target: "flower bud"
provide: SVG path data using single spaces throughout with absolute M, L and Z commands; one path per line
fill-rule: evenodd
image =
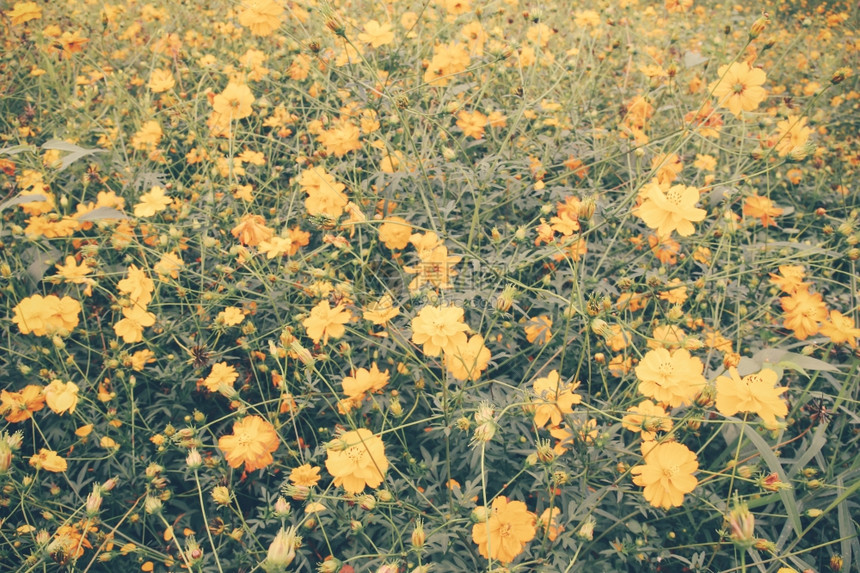
M 588 516 L 581 526 L 577 532 L 577 536 L 581 539 L 589 541 L 593 540 L 594 528 L 596 524 L 596 520 L 592 516 Z
M 269 547 L 266 559 L 263 563 L 262 567 L 268 573 L 282 573 L 286 568 L 294 559 L 296 554 L 295 551 L 300 540 L 295 536 L 295 527 L 291 527 L 287 529 L 281 528 Z
M 163 505 L 162 501 L 157 497 L 151 496 L 147 496 L 144 503 L 144 509 L 147 514 L 158 514 L 162 511 Z
M 274 505 L 274 516 L 283 519 L 289 516 L 291 512 L 291 509 L 289 505 L 283 497 L 279 496 L 276 501 Z
M 750 40 L 755 39 L 766 29 L 770 22 L 769 15 L 765 12 L 757 19 L 753 23 L 750 29 L 749 34 Z
M 0 440 L 0 475 L 5 474 L 9 469 L 11 465 L 12 459 L 12 451 L 8 443 L 4 440 Z
M 92 518 L 98 515 L 103 499 L 101 495 L 100 487 L 97 485 L 93 487 L 93 491 L 88 496 L 86 502 L 85 510 L 88 517 Z
M 470 518 L 473 523 L 484 523 L 488 520 L 491 515 L 491 510 L 484 506 L 478 506 L 471 511 Z
M 186 458 L 186 462 L 189 468 L 193 469 L 197 469 L 202 465 L 203 461 L 201 455 L 196 448 L 192 448 Z
M 419 549 L 423 546 L 426 540 L 426 535 L 424 531 L 423 525 L 423 521 L 420 519 L 418 519 L 415 526 L 411 536 L 411 542 L 414 548 Z
M 506 285 L 497 298 L 495 303 L 496 309 L 502 312 L 507 312 L 511 307 L 518 290 L 512 285 Z
M 211 495 L 216 504 L 221 505 L 229 505 L 231 501 L 231 495 L 230 491 L 227 487 L 223 486 L 217 486 L 212 490 Z
M 337 573 L 341 568 L 342 562 L 336 558 L 330 557 L 321 563 L 318 567 L 318 573 Z
M 376 506 L 376 498 L 372 494 L 368 494 L 363 496 L 359 502 L 359 506 L 366 511 L 373 511 Z
M 746 549 L 753 546 L 755 542 L 755 520 L 754 515 L 750 512 L 745 504 L 742 503 L 735 506 L 729 514 L 730 537 L 733 543 L 743 549 Z

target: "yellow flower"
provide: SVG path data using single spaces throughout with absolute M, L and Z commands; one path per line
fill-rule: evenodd
M 404 272 L 417 275 L 407 286 L 411 293 L 420 289 L 425 283 L 429 283 L 436 288 L 447 289 L 452 288 L 451 278 L 457 274 L 453 267 L 463 259 L 458 256 L 448 256 L 448 248 L 443 245 L 438 245 L 432 249 L 418 250 L 419 262 L 415 267 L 404 267 Z
M 293 469 L 290 473 L 289 478 L 290 482 L 295 486 L 310 487 L 316 486 L 320 479 L 320 468 L 309 464 L 303 464 L 303 465 Z
M 43 387 L 38 385 L 28 385 L 18 392 L 12 392 L 5 390 L 0 391 L 0 415 L 4 415 L 8 423 L 16 423 L 32 418 L 32 413 L 44 409 L 45 401 L 45 397 L 43 394 Z
M 66 460 L 53 451 L 43 448 L 42 448 L 38 454 L 32 456 L 28 464 L 39 470 L 43 469 L 50 472 L 59 473 L 67 471 L 67 464 Z
M 393 298 L 386 294 L 377 301 L 367 304 L 363 313 L 363 318 L 370 321 L 375 325 L 383 325 L 399 314 L 399 308 L 393 304 Z
M 776 387 L 778 376 L 774 370 L 764 369 L 755 374 L 751 374 L 741 378 L 736 369 L 732 367 L 729 371 L 730 377 L 720 376 L 716 378 L 716 407 L 719 412 L 727 416 L 733 415 L 739 412 L 750 412 L 759 415 L 770 428 L 777 425 L 776 417 L 785 417 L 788 412 L 787 405 L 781 395 L 787 391 L 787 387 Z
M 242 3 L 242 9 L 239 13 L 238 19 L 240 24 L 250 30 L 252 34 L 263 37 L 271 35 L 281 24 L 281 19 L 284 12 L 284 8 L 282 4 L 274 0 L 244 0 Z
M 132 138 L 131 143 L 132 148 L 138 150 L 153 150 L 159 143 L 163 135 L 163 131 L 159 123 L 154 120 L 150 120 L 142 125 Z
M 355 494 L 363 492 L 366 487 L 377 488 L 381 485 L 389 464 L 384 451 L 384 444 L 381 438 L 363 427 L 355 431 L 349 431 L 343 434 L 327 452 L 326 467 L 328 471 L 334 478 L 334 486 L 342 486 L 347 492 Z
M 491 352 L 484 344 L 484 338 L 477 333 L 464 344 L 458 344 L 444 353 L 443 362 L 453 377 L 460 381 L 477 380 L 483 371 L 487 369 L 491 356 Z
M 369 20 L 364 27 L 364 31 L 358 35 L 358 39 L 363 42 L 368 43 L 375 48 L 392 43 L 394 40 L 394 34 L 391 25 L 387 23 L 381 24 L 375 20 Z
M 175 253 L 170 252 L 162 255 L 161 259 L 152 267 L 158 275 L 161 280 L 165 280 L 168 276 L 178 280 L 179 272 L 184 263 L 181 257 Z
M 386 247 L 391 250 L 400 250 L 404 249 L 408 246 L 412 232 L 412 227 L 406 220 L 400 217 L 393 216 L 385 219 L 379 227 L 379 238 Z
M 442 350 L 454 351 L 458 345 L 466 344 L 467 340 L 466 332 L 470 328 L 463 322 L 464 314 L 463 309 L 453 305 L 442 307 L 428 306 L 423 307 L 412 320 L 411 325 L 413 333 L 412 340 L 415 344 L 423 344 L 423 350 L 426 355 L 432 357 L 439 356 Z
M 682 444 L 675 442 L 656 443 L 652 442 L 643 442 L 644 465 L 638 465 L 632 468 L 633 482 L 637 485 L 644 487 L 644 497 L 652 506 L 667 509 L 683 505 L 684 495 L 693 491 L 699 482 L 692 474 L 698 469 L 697 455 Z
M 41 336 L 57 334 L 68 335 L 71 330 L 78 325 L 79 320 L 78 315 L 81 311 L 81 304 L 76 300 L 65 296 L 61 299 L 54 295 L 43 297 L 39 294 L 23 299 L 13 308 L 14 314 L 12 322 L 16 324 L 22 334 L 33 334 L 37 336 Z
M 317 137 L 318 141 L 325 147 L 326 152 L 334 155 L 337 157 L 342 157 L 352 151 L 360 150 L 362 146 L 360 139 L 360 129 L 350 121 L 344 120 L 339 120 L 332 128 L 321 132 Z
M 332 309 L 328 301 L 324 300 L 319 302 L 311 311 L 310 316 L 302 321 L 303 326 L 306 328 L 307 334 L 316 344 L 321 343 L 326 344 L 329 338 L 341 338 L 345 333 L 345 329 L 344 324 L 348 322 L 351 318 L 351 314 L 343 306 L 339 304 Z
M 43 391 L 45 395 L 48 407 L 55 413 L 61 415 L 66 412 L 73 414 L 75 410 L 78 400 L 78 386 L 72 382 L 65 383 L 58 379 L 54 379 Z
M 256 246 L 271 239 L 274 235 L 274 230 L 266 226 L 266 220 L 260 215 L 250 213 L 243 216 L 237 225 L 231 229 L 231 234 L 240 241 L 243 245 L 250 246 Z
M 155 355 L 150 349 L 143 349 L 133 353 L 129 359 L 129 364 L 133 370 L 139 372 L 143 370 L 147 364 L 155 362 Z
M 766 75 L 763 70 L 751 68 L 747 62 L 733 62 L 732 64 L 720 66 L 718 70 L 718 79 L 710 84 L 709 89 L 718 100 L 718 105 L 729 109 L 736 117 L 740 117 L 742 111 L 754 111 L 766 97 L 768 92 L 762 87 L 766 80 Z
M 692 357 L 687 349 L 679 349 L 671 353 L 665 347 L 648 351 L 634 370 L 640 382 L 638 388 L 641 393 L 673 407 L 689 405 L 704 387 L 706 382 L 702 374 L 704 365 L 699 358 Z
M 57 276 L 63 278 L 65 282 L 73 284 L 94 284 L 94 280 L 86 276 L 92 272 L 92 269 L 85 261 L 78 265 L 74 256 L 67 256 L 65 259 L 65 264 L 56 264 Z
M 253 110 L 251 104 L 256 100 L 248 86 L 242 83 L 230 81 L 223 92 L 214 96 L 212 103 L 214 112 L 227 121 L 241 119 L 250 116 Z
M 246 473 L 267 467 L 274 461 L 272 453 L 278 449 L 279 443 L 278 437 L 272 424 L 257 416 L 248 416 L 233 424 L 233 434 L 223 436 L 219 439 L 218 446 L 224 453 L 228 463 L 233 468 L 237 468 L 244 463 Z
M 240 308 L 232 306 L 230 306 L 218 313 L 215 320 L 216 324 L 220 324 L 226 326 L 234 326 L 243 322 L 245 316 Z
M 156 69 L 152 71 L 147 87 L 154 93 L 160 93 L 165 92 L 173 88 L 176 83 L 172 73 L 168 70 Z
M 791 154 L 797 150 L 801 150 L 806 144 L 810 136 L 813 132 L 812 128 L 806 125 L 807 118 L 789 115 L 786 119 L 777 123 L 777 133 L 771 138 L 780 157 L 783 157 Z
M 856 328 L 854 320 L 849 316 L 844 316 L 841 312 L 834 310 L 830 310 L 829 320 L 822 323 L 820 330 L 821 334 L 828 337 L 835 344 L 847 342 L 852 349 L 857 349 L 857 337 L 860 337 L 860 328 Z
M 574 393 L 579 383 L 570 384 L 561 382 L 558 370 L 552 370 L 547 376 L 536 379 L 533 384 L 533 390 L 537 398 L 525 409 L 534 413 L 534 424 L 541 429 L 549 423 L 553 426 L 561 424 L 564 415 L 572 413 L 574 405 L 581 403 L 581 396 Z
M 298 181 L 303 191 L 309 195 L 305 200 L 305 206 L 309 215 L 314 216 L 324 215 L 335 219 L 342 216 L 350 199 L 342 192 L 347 188 L 343 184 L 336 182 L 333 176 L 325 171 L 324 167 L 316 166 L 301 173 Z
M 233 384 L 238 378 L 238 374 L 234 367 L 224 362 L 220 362 L 213 365 L 209 375 L 203 381 L 203 385 L 211 392 L 218 392 L 221 387 L 225 386 L 229 388 L 233 388 Z
M 551 508 L 547 507 L 537 520 L 537 526 L 546 533 L 547 537 L 550 541 L 555 541 L 559 533 L 564 532 L 564 527 L 559 525 L 558 520 L 561 513 L 560 508 L 556 507 Z
M 388 370 L 382 372 L 378 369 L 377 364 L 373 362 L 370 369 L 360 368 L 353 372 L 352 376 L 344 377 L 342 381 L 343 390 L 345 395 L 352 398 L 362 396 L 366 392 L 379 392 L 388 384 L 389 378 Z
M 139 198 L 139 202 L 135 205 L 133 213 L 137 217 L 150 217 L 164 210 L 172 203 L 172 199 L 165 195 L 165 190 L 159 186 L 153 186 L 150 191 L 144 194 Z
M 6 14 L 14 27 L 32 20 L 39 19 L 42 17 L 42 8 L 34 2 L 16 2 L 12 9 L 7 11 Z
M 665 236 L 677 231 L 680 236 L 690 236 L 696 231 L 692 223 L 701 221 L 706 217 L 707 211 L 694 207 L 699 199 L 699 191 L 694 187 L 689 187 L 682 185 L 674 185 L 664 190 L 664 186 L 653 180 L 643 188 L 641 193 L 644 198 L 643 202 L 634 212 L 650 228 L 656 230 L 659 235 Z
M 486 558 L 496 560 L 503 564 L 511 563 L 524 549 L 526 544 L 535 537 L 537 518 L 535 514 L 529 511 L 524 503 L 519 501 L 509 501 L 505 496 L 499 496 L 493 501 L 491 514 L 485 522 L 474 524 L 472 530 L 472 539 L 478 546 L 479 553 Z
M 658 405 L 649 400 L 644 400 L 637 406 L 631 406 L 626 411 L 631 413 L 626 415 L 622 418 L 622 427 L 627 430 L 635 432 L 640 432 L 642 440 L 647 441 L 654 440 L 658 431 L 669 432 L 673 426 L 673 422 L 664 409 Z
M 546 315 L 542 315 L 529 320 L 524 328 L 527 340 L 531 343 L 546 344 L 551 337 L 552 319 Z

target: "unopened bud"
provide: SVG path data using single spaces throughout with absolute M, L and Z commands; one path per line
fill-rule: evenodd
M 294 559 L 296 554 L 295 551 L 300 540 L 295 536 L 295 527 L 290 527 L 287 529 L 281 528 L 269 547 L 266 559 L 263 563 L 262 567 L 268 573 L 282 573 L 286 568 Z
M 190 469 L 197 469 L 203 464 L 203 460 L 201 455 L 196 448 L 192 448 L 186 458 L 186 463 Z
M 730 535 L 732 542 L 744 549 L 751 547 L 755 542 L 755 520 L 754 515 L 750 512 L 746 504 L 742 503 L 735 506 L 730 513 L 728 518 L 730 530 Z
M 749 34 L 749 39 L 755 39 L 766 29 L 770 22 L 768 13 L 763 13 L 759 18 L 755 20 L 750 29 Z
M 276 501 L 274 505 L 273 512 L 276 517 L 283 519 L 289 516 L 291 512 L 291 508 L 283 496 L 279 496 Z
M 833 74 L 830 81 L 832 85 L 836 85 L 842 82 L 845 78 L 849 76 L 851 71 L 850 68 L 843 67 L 836 70 Z
M 163 507 L 163 502 L 157 497 L 151 496 L 147 496 L 144 503 L 144 509 L 146 513 L 151 515 L 160 513 Z
M 101 495 L 100 487 L 97 485 L 93 487 L 93 491 L 87 497 L 85 509 L 87 516 L 91 518 L 98 515 L 103 499 Z
M 423 526 L 423 521 L 420 519 L 418 519 L 415 526 L 411 536 L 411 543 L 414 548 L 419 549 L 423 546 L 426 540 L 426 537 Z
M 594 539 L 593 538 L 594 529 L 596 522 L 594 518 L 590 516 L 588 516 L 581 526 L 577 532 L 577 536 L 581 539 L 590 541 Z

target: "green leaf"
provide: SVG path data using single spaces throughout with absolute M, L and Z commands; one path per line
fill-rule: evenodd
M 35 146 L 22 144 L 22 145 L 11 146 L 11 147 L 0 148 L 0 155 L 10 155 L 10 156 L 29 151 L 34 151 L 36 150 Z
M 106 220 L 129 219 L 128 215 L 116 209 L 108 207 L 99 207 L 78 217 L 77 220 L 82 222 Z
M 59 159 L 58 173 L 64 170 L 77 160 L 96 153 L 103 153 L 107 150 L 99 149 L 89 149 L 83 148 L 71 143 L 59 140 L 52 139 L 42 145 L 42 149 L 49 150 L 58 150 L 67 152 L 69 154 Z
M 13 206 L 35 202 L 40 202 L 48 199 L 45 195 L 34 193 L 23 193 L 0 204 L 0 211 L 3 211 L 8 208 Z
M 757 434 L 754 428 L 744 423 L 743 428 L 744 434 L 749 438 L 767 465 L 770 471 L 778 475 L 781 482 L 790 483 L 780 463 L 769 446 L 761 436 Z M 798 536 L 802 536 L 802 529 L 799 510 L 792 489 L 781 489 L 778 493 L 782 501 L 793 529 Z

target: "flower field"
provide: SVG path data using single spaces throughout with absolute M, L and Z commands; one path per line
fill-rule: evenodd
M 130 571 L 388 573 L 498 572 L 847 572 L 860 570 L 860 272 L 858 15 L 855 2 L 647 0 L 150 0 L 0 1 L 0 571 Z

